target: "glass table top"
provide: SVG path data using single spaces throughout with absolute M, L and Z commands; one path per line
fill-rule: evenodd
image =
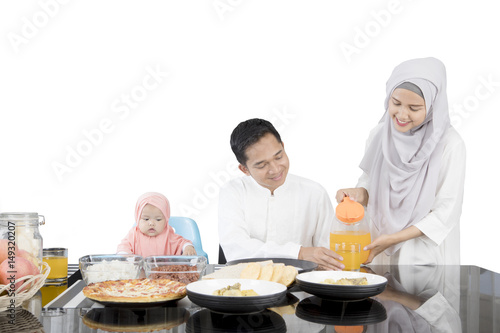
M 155 307 L 105 307 L 84 297 L 81 291 L 85 284 L 82 280 L 78 280 L 57 298 L 42 309 L 40 299 L 26 305 L 27 310 L 18 309 L 14 315 L 15 324 L 12 324 L 12 313 L 6 312 L 0 313 L 0 332 L 151 332 L 352 332 L 500 332 L 500 274 L 473 266 L 369 266 L 369 272 L 387 277 L 388 283 L 386 289 L 377 296 L 354 302 L 340 302 L 322 299 L 304 292 L 296 286 L 289 289 L 285 300 L 273 307 L 260 312 L 244 314 L 231 314 L 217 313 L 198 306 L 190 301 L 187 297 L 179 301 Z M 220 266 L 210 265 L 208 273 Z

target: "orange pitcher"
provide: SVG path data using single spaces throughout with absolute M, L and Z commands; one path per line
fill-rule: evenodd
M 363 251 L 363 248 L 367 245 L 371 243 L 371 236 L 368 223 L 363 206 L 346 196 L 343 200 L 336 208 L 336 218 L 334 221 L 330 235 L 330 249 L 335 250 L 335 244 L 344 242 L 355 243 L 359 243 L 361 248 L 361 263 L 364 263 L 368 259 L 369 251 Z

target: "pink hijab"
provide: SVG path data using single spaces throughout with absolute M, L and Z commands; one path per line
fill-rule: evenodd
M 136 254 L 145 257 L 155 255 L 182 255 L 183 246 L 187 243 L 190 244 L 191 242 L 176 234 L 173 229 L 168 223 L 170 216 L 170 207 L 168 199 L 162 194 L 155 192 L 147 192 L 139 197 L 135 209 L 135 217 L 136 225 L 129 232 L 118 247 L 118 252 L 124 252 Z M 166 224 L 162 232 L 156 236 L 151 237 L 143 234 L 139 228 L 139 223 L 143 209 L 148 204 L 153 205 L 161 211 L 165 218 Z

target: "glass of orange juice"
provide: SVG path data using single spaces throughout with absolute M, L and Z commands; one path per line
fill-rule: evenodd
M 360 243 L 348 242 L 335 243 L 335 252 L 344 258 L 342 262 L 345 266 L 344 270 L 355 271 L 360 271 L 361 262 Z
M 51 269 L 49 274 L 47 278 L 48 281 L 61 281 L 67 279 L 68 271 L 68 248 L 43 248 L 43 261 L 49 265 Z
M 63 281 L 47 282 L 42 286 L 40 290 L 42 295 L 42 307 L 43 307 L 54 299 L 68 288 L 68 281 L 69 280 L 65 279 Z

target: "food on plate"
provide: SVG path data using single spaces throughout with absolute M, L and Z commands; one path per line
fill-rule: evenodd
M 287 266 L 289 265 L 285 266 L 281 280 L 279 282 L 287 286 L 292 284 L 295 280 L 295 279 L 298 274 L 298 272 L 296 268 L 292 266 Z
M 240 263 L 236 265 L 228 266 L 224 267 L 213 273 L 204 276 L 203 279 L 214 279 L 237 278 L 252 279 L 270 281 L 280 283 L 286 286 L 290 286 L 295 281 L 295 277 L 298 275 L 298 271 L 296 267 L 279 263 L 274 263 L 270 260 L 260 262 Z
M 234 285 L 230 285 L 226 287 L 219 289 L 215 290 L 212 295 L 219 296 L 259 296 L 253 289 L 243 290 L 241 290 L 241 284 L 239 283 L 235 283 Z
M 274 264 L 273 269 L 273 271 L 271 279 L 272 282 L 279 282 L 281 279 L 282 278 L 285 266 L 284 264 L 278 263 L 279 264 Z
M 199 280 L 200 275 L 196 266 L 184 265 L 166 265 L 159 267 L 155 267 L 151 269 L 153 271 L 149 274 L 148 278 L 153 279 L 168 279 L 178 281 L 187 284 Z
M 14 281 L 9 280 L 12 276 L 16 281 L 26 276 L 32 276 L 37 275 L 40 273 L 38 268 L 29 260 L 23 257 L 17 256 L 10 259 L 5 259 L 0 265 L 0 284 L 7 285 Z M 15 283 L 15 290 L 18 292 L 24 290 L 30 286 L 27 284 L 23 286 L 25 280 L 19 282 Z
M 85 273 L 87 280 L 87 284 L 110 280 L 115 280 L 134 279 L 138 277 L 139 267 L 132 262 L 117 260 L 104 260 L 101 262 L 90 265 L 86 268 Z
M 252 263 L 248 263 L 246 267 L 243 270 L 240 275 L 240 278 L 245 279 L 259 279 L 261 269 L 261 265 L 258 263 L 254 262 Z
M 268 265 L 263 266 L 260 271 L 259 280 L 270 281 L 271 281 L 272 276 L 273 272 L 273 266 L 272 264 L 268 264 Z
M 87 297 L 93 300 L 104 302 L 137 303 L 143 303 L 167 301 L 183 298 L 186 294 L 185 284 L 180 282 L 167 279 L 146 279 L 115 280 L 93 283 L 90 284 L 83 289 L 83 294 Z
M 338 280 L 332 279 L 326 279 L 320 283 L 339 285 L 357 285 L 355 286 L 364 285 L 368 285 L 368 282 L 365 276 L 361 278 L 342 278 Z

